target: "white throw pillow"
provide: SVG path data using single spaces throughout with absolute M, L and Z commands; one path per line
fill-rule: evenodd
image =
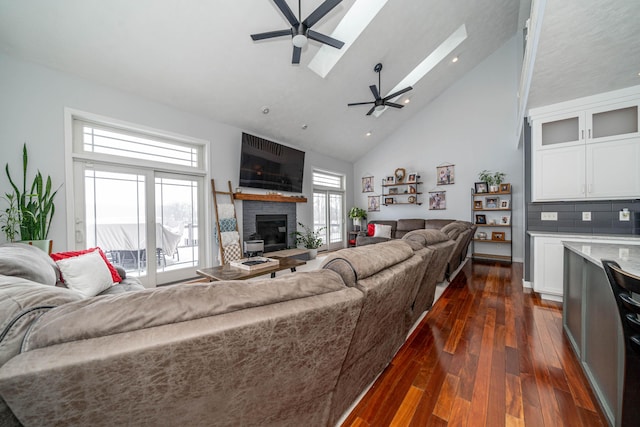
M 389 225 L 375 224 L 375 228 L 374 237 L 392 238 L 391 237 L 391 226 Z
M 94 296 L 112 286 L 113 282 L 111 274 L 107 266 L 98 251 L 94 251 L 79 256 L 60 260 L 56 262 L 61 272 L 62 278 L 67 288 L 75 291 L 86 297 Z

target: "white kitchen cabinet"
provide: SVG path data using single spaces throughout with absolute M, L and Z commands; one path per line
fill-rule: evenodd
M 563 265 L 564 247 L 561 238 L 549 237 L 533 237 L 534 252 L 533 281 L 533 289 L 540 294 L 541 298 L 557 301 L 562 301 L 563 289 Z
M 628 89 L 531 110 L 532 138 L 532 188 L 533 201 L 620 199 L 640 197 L 640 171 L 637 165 L 640 158 L 640 86 Z

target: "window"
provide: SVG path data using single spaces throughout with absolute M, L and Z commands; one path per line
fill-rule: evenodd
M 323 232 L 323 245 L 320 249 L 338 249 L 344 247 L 344 176 L 336 173 L 317 170 L 313 170 L 313 188 L 314 229 L 317 230 L 323 227 L 326 227 Z
M 139 277 L 143 283 L 151 286 L 193 277 L 205 256 L 205 227 L 198 225 L 204 224 L 205 206 L 204 192 L 206 147 L 205 142 L 122 125 L 111 125 L 111 120 L 87 120 L 84 114 L 68 113 L 73 132 L 70 157 L 73 163 L 73 183 L 72 187 L 73 213 L 69 215 L 74 233 L 73 243 L 77 249 L 100 246 L 112 262 L 121 265 L 130 275 Z

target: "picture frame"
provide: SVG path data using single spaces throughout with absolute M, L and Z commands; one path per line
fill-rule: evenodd
M 482 200 L 475 200 L 474 203 L 474 209 L 483 209 L 483 204 Z
M 396 183 L 395 176 L 393 175 L 389 175 L 391 176 L 387 176 L 384 181 L 384 185 L 393 185 Z
M 488 193 L 488 184 L 485 182 L 476 182 L 474 185 L 476 194 Z
M 491 240 L 501 241 L 505 241 L 505 232 L 498 232 L 494 231 L 491 236 Z
M 511 223 L 511 216 L 507 215 L 503 215 L 505 216 L 501 216 L 500 220 L 500 224 L 503 225 L 510 225 Z
M 394 171 L 395 181 L 397 183 L 403 183 L 406 177 L 406 170 L 403 168 L 398 168 Z
M 380 196 L 368 196 L 368 212 L 375 212 L 380 211 Z
M 475 223 L 481 225 L 485 225 L 487 224 L 486 219 L 486 215 L 482 214 L 476 214 L 475 217 L 476 220 Z
M 362 177 L 362 191 L 363 193 L 372 192 L 374 191 L 374 177 L 372 176 Z
M 393 188 L 389 188 L 388 193 L 389 194 L 398 194 L 398 188 L 396 187 L 391 187 Z
M 485 205 L 487 209 L 497 209 L 499 205 L 499 197 L 486 197 L 485 200 Z
M 436 167 L 437 171 L 436 173 L 437 181 L 437 185 L 450 185 L 455 183 L 455 174 L 454 165 L 444 165 Z
M 384 200 L 384 204 L 386 205 L 390 205 L 395 203 L 395 199 L 392 197 L 385 197 Z
M 434 192 L 429 192 L 429 210 L 446 210 L 446 191 L 436 191 Z
M 408 185 L 408 193 L 411 194 L 416 194 L 417 192 L 417 186 L 415 185 Z
M 410 183 L 417 183 L 418 176 L 417 173 L 413 172 L 412 172 L 408 174 L 407 181 L 405 182 Z
M 499 207 L 502 209 L 509 209 L 510 207 L 510 200 L 508 199 L 504 199 L 506 200 L 500 200 Z
M 509 193 L 511 190 L 511 184 L 509 183 L 501 183 L 499 189 L 500 192 L 504 192 Z

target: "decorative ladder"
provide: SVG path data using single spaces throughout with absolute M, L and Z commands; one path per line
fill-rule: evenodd
M 211 179 L 213 197 L 216 220 L 216 232 L 220 253 L 220 263 L 225 264 L 243 257 L 243 252 L 241 247 L 234 201 L 234 194 L 232 188 L 231 181 L 228 181 L 228 185 L 229 191 L 220 191 L 216 190 L 214 179 Z M 230 197 L 230 204 L 222 203 L 219 206 L 218 195 Z

